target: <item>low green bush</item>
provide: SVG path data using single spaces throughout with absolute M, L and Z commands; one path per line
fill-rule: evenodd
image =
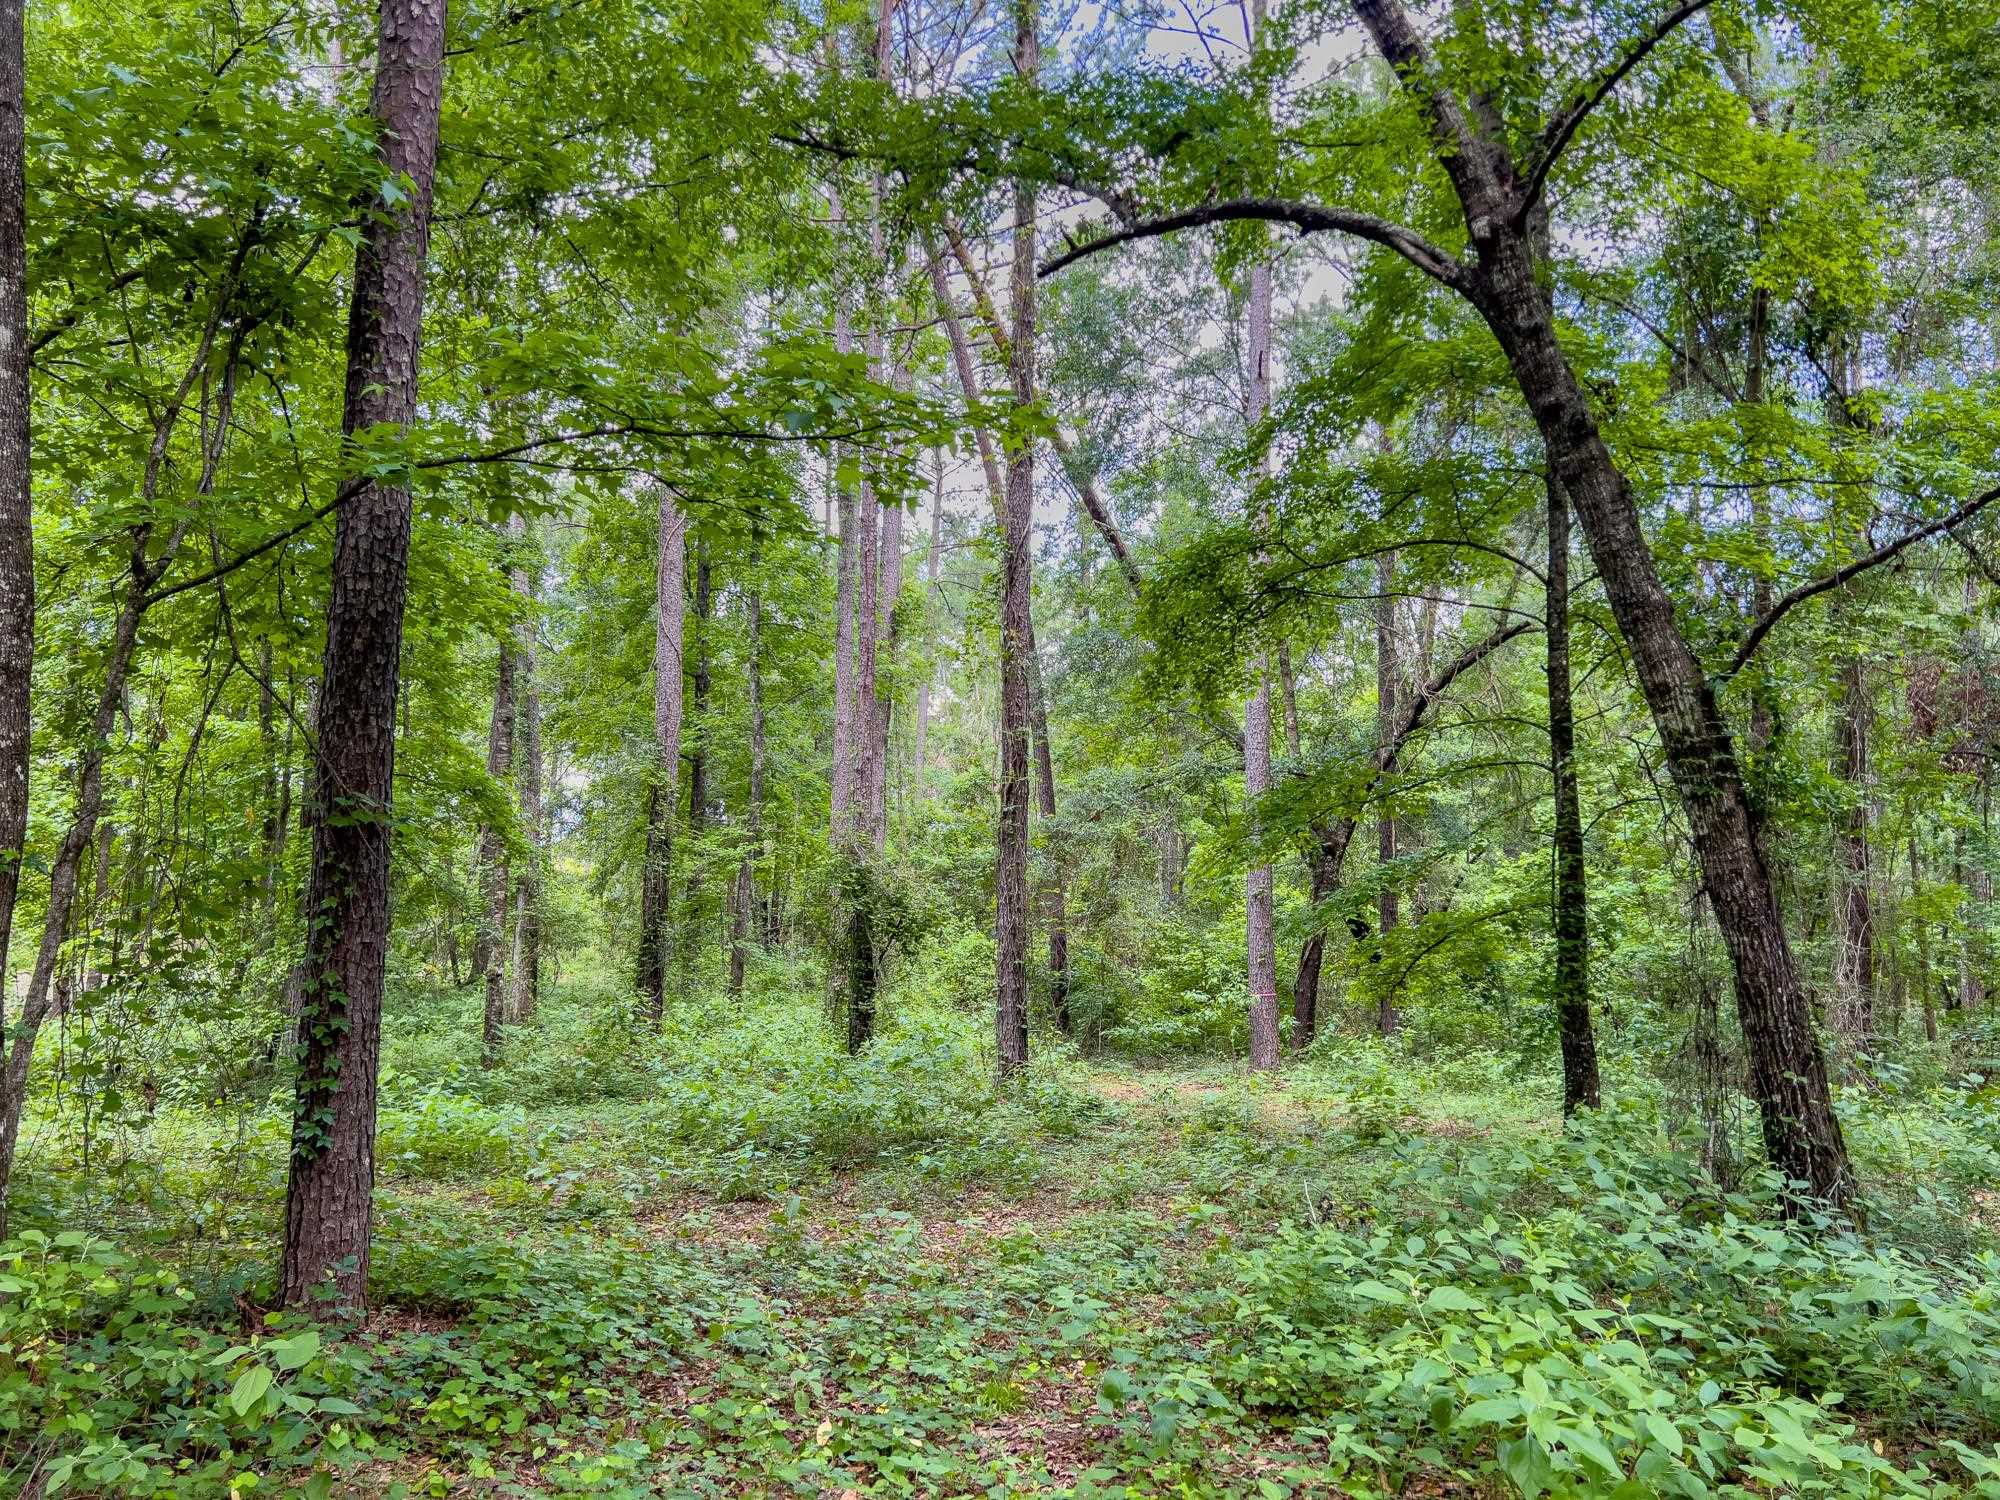
M 1597 1128 L 1459 1162 L 1459 1178 L 1444 1184 L 1413 1167 L 1405 1192 L 1445 1191 L 1428 1222 L 1403 1212 L 1396 1229 L 1286 1223 L 1266 1242 L 1222 1256 L 1220 1285 L 1207 1309 L 1214 1339 L 1205 1363 L 1179 1375 L 1323 1433 L 1346 1463 L 1442 1468 L 1531 1494 L 1932 1493 L 1932 1484 L 1972 1484 L 1993 1495 L 2000 1402 L 2000 1260 L 1987 1252 L 1956 1266 L 1927 1265 L 1834 1224 L 1787 1225 L 1774 1218 L 1775 1192 L 1719 1199 L 1686 1158 L 1638 1143 L 1632 1123 L 1614 1117 Z
M 319 1330 L 272 1321 L 248 1340 L 234 1340 L 195 1317 L 198 1298 L 174 1271 L 73 1231 L 50 1237 L 32 1230 L 0 1245 L 0 1461 L 0 1495 L 70 1493 L 154 1497 L 235 1497 L 262 1485 L 317 1498 L 330 1494 L 336 1471 L 366 1455 L 373 1441 L 353 1423 L 364 1411 L 355 1396 L 368 1374 L 367 1360 L 351 1345 L 325 1340 Z

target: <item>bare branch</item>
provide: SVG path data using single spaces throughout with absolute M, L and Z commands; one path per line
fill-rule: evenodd
M 1445 286 L 1464 295 L 1470 286 L 1469 273 L 1458 260 L 1408 228 L 1372 215 L 1310 203 L 1271 198 L 1244 198 L 1210 203 L 1194 209 L 1140 222 L 1092 241 L 1074 246 L 1042 266 L 1038 274 L 1045 278 L 1086 257 L 1121 244 L 1158 237 L 1185 229 L 1231 221 L 1253 221 L 1291 224 L 1303 235 L 1336 231 L 1387 247 Z
M 1651 28 L 1631 45 L 1617 62 L 1578 92 L 1545 130 L 1541 150 L 1530 172 L 1516 212 L 1516 224 L 1524 224 L 1542 194 L 1548 175 L 1586 118 L 1651 51 L 1688 20 L 1708 7 L 1713 0 L 1682 0 L 1656 20 Z
M 1913 545 L 1943 533 L 1950 533 L 2000 497 L 2000 486 L 1992 487 L 1941 518 L 1913 529 L 1827 575 L 1790 590 L 1754 623 L 1722 677 L 1726 680 L 1737 674 L 1750 660 L 1775 625 L 1794 608 L 1823 593 L 1846 584 L 1865 571 L 1893 559 Z

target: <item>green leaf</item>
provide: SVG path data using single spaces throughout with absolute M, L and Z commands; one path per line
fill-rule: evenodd
M 239 1376 L 228 1398 L 230 1406 L 240 1416 L 247 1415 L 251 1408 L 257 1404 L 270 1389 L 273 1383 L 273 1375 L 269 1368 L 260 1364 L 252 1364 Z
M 302 1367 L 311 1360 L 320 1348 L 320 1335 L 317 1329 L 310 1329 L 289 1339 L 274 1341 L 268 1346 L 280 1371 L 293 1371 Z
M 1458 1287 L 1446 1285 L 1434 1288 L 1427 1296 L 1424 1304 L 1427 1309 L 1442 1311 L 1479 1311 L 1486 1305 Z
M 1359 1282 L 1352 1289 L 1357 1296 L 1387 1304 L 1401 1304 L 1409 1300 L 1406 1294 L 1377 1280 L 1370 1279 Z
M 1555 1472 L 1550 1456 L 1538 1441 L 1532 1437 L 1525 1436 L 1498 1444 L 1498 1457 L 1502 1469 L 1525 1497 L 1538 1497 L 1549 1488 Z

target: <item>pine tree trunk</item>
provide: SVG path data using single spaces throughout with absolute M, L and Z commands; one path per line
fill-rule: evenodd
M 672 961 L 671 882 L 683 719 L 683 656 L 687 521 L 664 486 L 659 493 L 656 586 L 654 765 L 647 800 L 646 854 L 642 878 L 638 978 L 644 1011 L 656 1026 L 663 1020 L 669 967 Z
M 24 0 L 0 0 L 0 1036 L 5 1034 L 9 947 L 29 808 L 30 734 L 35 588 L 30 475 L 30 356 L 28 326 L 26 235 Z
M 1545 604 L 1546 673 L 1554 804 L 1553 875 L 1553 928 L 1555 944 L 1555 1001 L 1562 1053 L 1565 1115 L 1601 1107 L 1601 1090 L 1590 1006 L 1587 888 L 1572 701 L 1569 619 L 1569 508 L 1560 482 L 1552 477 L 1547 482 L 1548 541 Z
M 357 1309 L 365 1305 L 371 1234 L 379 1038 L 390 918 L 390 828 L 401 645 L 411 519 L 409 491 L 371 479 L 341 508 L 337 518 L 311 802 L 313 834 L 308 904 L 307 968 L 279 1300 L 286 1307 L 305 1303 L 330 1280 L 339 1303 Z M 352 284 L 343 432 L 351 434 L 382 424 L 406 429 L 416 414 L 427 249 L 443 81 L 444 0 L 381 0 L 373 106 L 385 172 L 409 183 L 408 202 L 385 211 L 370 186 Z
M 510 871 L 503 829 L 489 821 L 481 829 L 479 851 L 483 901 L 479 947 L 483 960 L 482 1066 L 493 1067 L 499 1060 L 507 1005 L 506 924 L 510 890 Z M 489 778 L 504 785 L 511 774 L 516 711 L 515 698 L 516 659 L 513 641 L 504 638 L 499 645 L 494 701 L 490 719 L 486 767 Z

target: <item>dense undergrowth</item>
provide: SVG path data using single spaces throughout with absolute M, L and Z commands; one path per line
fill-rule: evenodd
M 357 1329 L 265 1315 L 287 1140 L 282 1088 L 181 1096 L 89 1145 L 44 1119 L 12 1239 L 0 1254 L 0 1492 L 54 1494 L 1277 1494 L 1304 1493 L 2000 1495 L 1999 1094 L 1938 1061 L 1846 1090 L 1842 1108 L 1870 1193 L 1862 1223 L 1787 1222 L 1741 1128 L 1727 1190 L 1697 1159 L 1698 1122 L 1647 1072 L 1618 1070 L 1611 1109 L 1564 1132 L 1549 1123 L 1552 1078 L 1502 1051 L 1456 1048 L 1447 1062 L 1352 1036 L 1330 1036 L 1279 1083 L 1248 1084 L 1226 1066 L 1142 1069 L 1047 1048 L 1020 1085 L 996 1093 L 981 1019 L 913 999 L 866 1054 L 850 1060 L 795 979 L 775 977 L 741 1008 L 680 1006 L 659 1038 L 634 1035 L 615 991 L 569 986 L 488 1072 L 477 1068 L 471 997 L 442 1025 L 393 1025 L 385 1079 L 373 1316 Z

